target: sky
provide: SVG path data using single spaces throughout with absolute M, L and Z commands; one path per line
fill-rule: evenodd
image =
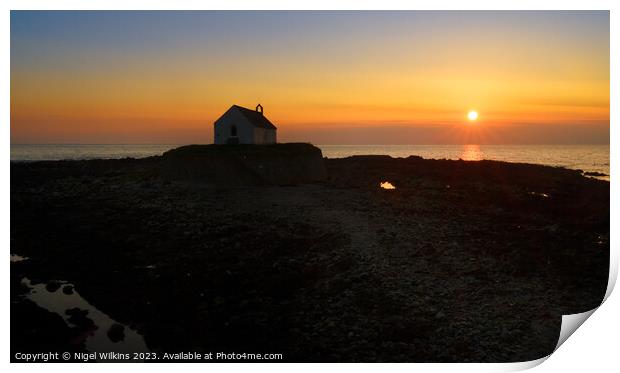
M 60 144 L 167 144 L 210 143 L 213 139 L 213 122 L 233 104 L 253 108 L 261 102 L 266 116 L 277 126 L 279 142 L 300 141 L 324 144 L 609 144 L 610 94 L 609 11 L 119 11 L 11 11 L 11 142 L 25 144 L 47 143 Z M 479 113 L 478 121 L 468 121 L 467 115 L 472 109 Z

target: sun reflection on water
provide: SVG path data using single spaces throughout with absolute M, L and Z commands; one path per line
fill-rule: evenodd
M 479 161 L 483 159 L 484 155 L 481 150 L 479 145 L 464 145 L 463 148 L 462 152 L 460 156 L 461 159 L 467 161 Z

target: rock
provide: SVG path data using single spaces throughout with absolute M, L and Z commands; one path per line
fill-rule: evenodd
M 84 345 L 79 339 L 79 334 L 77 330 L 68 326 L 58 314 L 48 311 L 29 300 L 21 297 L 18 302 L 11 304 L 11 321 L 10 336 L 11 362 L 24 362 L 15 358 L 17 353 L 26 351 L 39 352 L 45 351 L 80 352 L 84 351 Z
M 75 307 L 76 308 L 72 308 L 65 310 L 65 314 L 73 316 L 74 315 L 82 314 L 84 315 L 88 314 L 88 310 L 83 310 L 79 308 Z
M 582 173 L 587 176 L 610 176 L 604 173 L 593 171 L 587 171 Z
M 70 295 L 74 293 L 74 287 L 71 285 L 66 285 L 62 288 L 62 292 L 65 294 Z
M 69 322 L 79 327 L 83 328 L 90 327 L 94 326 L 94 321 L 88 318 L 88 310 L 82 310 L 78 308 L 72 308 L 65 311 L 65 314 L 70 315 L 68 319 Z
M 45 287 L 48 292 L 56 292 L 61 286 L 60 282 L 53 280 L 49 282 L 48 282 Z
M 107 332 L 107 335 L 110 340 L 115 343 L 122 341 L 125 337 L 124 330 L 124 326 L 120 324 L 116 323 L 111 326 Z
M 300 143 L 283 143 L 285 144 L 262 145 L 195 145 L 185 146 L 171 150 L 162 155 L 162 175 L 168 180 L 186 180 L 202 182 L 217 185 L 293 185 L 323 181 L 327 179 L 327 174 L 322 154 L 320 149 L 310 144 Z
M 146 173 L 157 179 L 163 160 L 159 156 L 150 166 L 136 159 L 124 166 L 119 161 L 11 164 L 11 198 L 17 202 L 10 216 L 16 227 L 11 249 L 38 258 L 11 269 L 11 323 L 21 334 L 12 335 L 11 346 L 44 348 L 32 351 L 69 351 L 65 344 L 38 346 L 45 341 L 32 326 L 50 322 L 18 307 L 28 299 L 13 291 L 24 277 L 72 279 L 94 304 L 143 334 L 154 351 L 192 350 L 282 351 L 287 362 L 311 361 L 382 362 L 526 361 L 548 355 L 555 348 L 560 323 L 559 312 L 576 313 L 597 306 L 605 293 L 609 263 L 609 183 L 538 166 L 481 162 L 462 162 L 388 158 L 325 160 L 331 179 L 324 184 L 291 188 L 211 188 L 199 183 L 154 183 L 154 190 L 140 189 L 134 183 Z M 58 328 L 67 326 L 68 338 L 78 333 L 80 344 L 92 328 L 74 327 L 74 323 L 89 325 L 94 311 L 73 311 L 70 324 L 57 317 Z M 81 190 L 61 180 L 87 173 L 93 178 L 92 188 Z M 114 183 L 121 186 L 112 191 L 98 166 L 123 171 Z M 375 181 L 387 179 L 399 185 L 398 194 L 379 194 Z M 533 189 L 554 195 L 543 204 L 525 193 Z M 105 323 L 103 340 L 119 339 L 119 329 Z M 30 185 L 44 186 L 35 195 L 27 191 Z M 514 333 L 501 338 L 501 324 Z M 540 318 L 542 325 L 529 327 L 529 320 Z M 53 189 L 62 190 L 60 199 L 50 197 Z M 556 280 L 539 287 L 541 277 Z M 143 269 L 147 264 L 157 265 L 156 271 Z M 557 224 L 556 233 L 544 228 Z M 452 192 L 442 189 L 449 182 Z M 476 189 L 484 179 L 484 190 Z M 71 261 L 65 255 L 70 248 Z

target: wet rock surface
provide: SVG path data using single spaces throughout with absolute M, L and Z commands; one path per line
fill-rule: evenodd
M 16 284 L 21 273 L 44 280 L 62 279 L 76 285 L 83 297 L 121 323 L 140 331 L 152 351 L 283 353 L 285 361 L 407 362 L 501 362 L 537 359 L 552 352 L 559 335 L 561 315 L 589 310 L 600 304 L 606 289 L 609 259 L 609 182 L 583 177 L 577 170 L 487 161 L 475 162 L 369 156 L 325 160 L 327 178 L 322 184 L 290 186 L 248 186 L 226 187 L 171 180 L 162 176 L 162 159 L 11 163 L 11 252 L 31 258 L 27 261 L 11 264 L 11 326 L 31 322 L 32 314 L 13 311 L 25 306 Z M 378 185 L 388 180 L 396 189 L 386 190 Z M 12 340 L 25 341 L 22 335 L 12 329 Z
M 31 301 L 21 296 L 29 291 L 20 282 L 21 271 L 11 269 L 11 309 L 10 342 L 11 362 L 24 362 L 16 357 L 16 353 L 43 353 L 56 352 L 60 353 L 67 352 L 85 352 L 81 331 L 76 328 L 71 328 L 63 321 L 62 317 L 39 307 Z M 23 267 L 22 262 L 16 265 Z

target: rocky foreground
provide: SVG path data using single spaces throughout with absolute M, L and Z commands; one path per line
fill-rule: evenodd
M 606 290 L 609 261 L 609 184 L 567 169 L 487 161 L 474 162 L 368 156 L 325 160 L 325 181 L 286 186 L 272 184 L 224 186 L 196 180 L 176 180 L 169 178 L 161 156 L 144 159 L 11 163 L 11 252 L 30 258 L 11 265 L 11 351 L 79 351 L 85 348 L 76 327 L 68 328 L 61 317 L 43 310 L 21 296 L 29 291 L 20 281 L 25 276 L 34 282 L 69 281 L 90 304 L 140 333 L 151 351 L 282 353 L 286 362 L 505 362 L 537 359 L 552 352 L 558 339 L 562 314 L 583 312 L 599 305 Z M 396 187 L 388 191 L 378 185 L 387 180 Z

